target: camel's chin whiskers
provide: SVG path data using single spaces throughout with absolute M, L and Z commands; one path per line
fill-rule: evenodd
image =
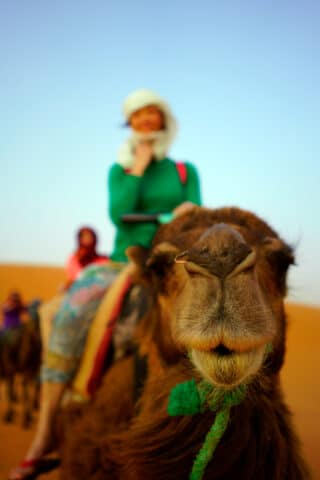
M 191 352 L 191 358 L 195 367 L 204 378 L 204 379 L 217 386 L 227 388 L 232 388 L 248 381 L 250 377 L 254 376 L 259 370 L 264 360 L 265 352 L 265 346 L 260 347 L 260 348 L 241 353 L 233 352 L 228 355 L 220 355 L 214 352 L 205 352 L 193 349 Z

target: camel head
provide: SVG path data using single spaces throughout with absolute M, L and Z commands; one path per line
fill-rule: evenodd
M 213 210 L 196 207 L 193 211 L 177 218 L 171 223 L 160 228 L 154 239 L 151 250 L 147 253 L 139 253 L 136 247 L 129 248 L 129 256 L 137 263 L 142 281 L 151 289 L 160 327 L 159 338 L 165 338 L 163 345 L 167 344 L 167 350 L 174 348 L 179 354 L 186 353 L 200 376 L 216 386 L 229 388 L 252 381 L 259 371 L 277 372 L 283 363 L 285 336 L 285 319 L 283 302 L 286 292 L 286 275 L 289 265 L 293 263 L 293 252 L 265 222 L 249 212 L 236 208 L 225 208 Z

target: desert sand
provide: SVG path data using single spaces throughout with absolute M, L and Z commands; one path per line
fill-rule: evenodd
M 49 299 L 55 295 L 65 280 L 64 270 L 62 267 L 44 266 L 24 265 L 0 264 L 0 304 L 4 301 L 8 294 L 12 290 L 18 290 L 22 295 L 24 301 L 28 302 L 36 298 L 38 298 L 44 301 Z
M 320 433 L 320 386 L 317 366 L 320 359 L 318 344 L 320 340 L 320 307 L 315 307 L 299 304 L 287 304 L 288 328 L 286 361 L 281 375 L 286 400 L 291 409 L 296 427 L 303 445 L 305 455 L 312 469 L 314 480 L 320 480 L 320 457 L 319 453 Z M 36 297 L 45 300 L 55 295 L 64 278 L 63 268 L 26 266 L 16 266 L 0 265 L 0 303 L 4 299 L 10 289 L 14 288 L 20 290 L 27 302 Z M 28 431 L 22 430 L 18 423 L 20 418 L 17 418 L 17 423 L 13 425 L 0 424 L 0 480 L 5 480 L 10 467 L 22 459 L 26 448 L 34 432 L 34 427 Z M 56 471 L 40 477 L 47 480 L 57 480 L 60 472 Z M 0 416 L 3 411 L 3 401 L 0 396 Z

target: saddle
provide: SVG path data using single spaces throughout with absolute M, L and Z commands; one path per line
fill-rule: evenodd
M 77 372 L 66 392 L 63 400 L 64 404 L 74 401 L 88 401 L 96 391 L 107 367 L 113 360 L 117 360 L 128 353 L 128 349 L 133 347 L 132 340 L 133 331 L 136 325 L 138 314 L 130 311 L 130 305 L 132 301 L 126 301 L 127 297 L 133 298 L 136 287 L 132 285 L 131 276 L 134 270 L 133 264 L 129 264 L 121 270 L 106 291 L 90 326 L 84 349 Z M 41 321 L 41 333 L 43 345 L 43 353 L 47 350 L 50 334 L 52 321 L 63 300 L 63 295 L 54 298 L 49 302 L 41 307 L 40 315 Z

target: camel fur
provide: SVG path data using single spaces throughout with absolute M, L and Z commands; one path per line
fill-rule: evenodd
M 279 376 L 285 353 L 286 320 L 284 308 L 287 270 L 294 261 L 293 251 L 268 224 L 252 213 L 234 207 L 212 210 L 198 207 L 160 228 L 149 251 L 136 247 L 129 248 L 130 259 L 136 264 L 135 280 L 149 293 L 150 305 L 136 330 L 136 340 L 140 358 L 146 358 L 147 374 L 138 402 L 134 401 L 135 356 L 131 355 L 114 364 L 107 374 L 92 403 L 84 407 L 72 426 L 66 428 L 62 450 L 62 478 L 72 479 L 111 480 L 165 480 L 188 479 L 195 459 L 215 418 L 215 413 L 210 411 L 193 415 L 168 416 L 168 398 L 173 387 L 193 378 L 198 382 L 204 380 L 221 390 L 228 391 L 240 385 L 246 385 L 247 395 L 240 405 L 232 407 L 228 426 L 204 472 L 203 480 L 305 480 L 311 477 L 301 454 L 300 445 L 292 424 L 292 417 L 283 397 Z

